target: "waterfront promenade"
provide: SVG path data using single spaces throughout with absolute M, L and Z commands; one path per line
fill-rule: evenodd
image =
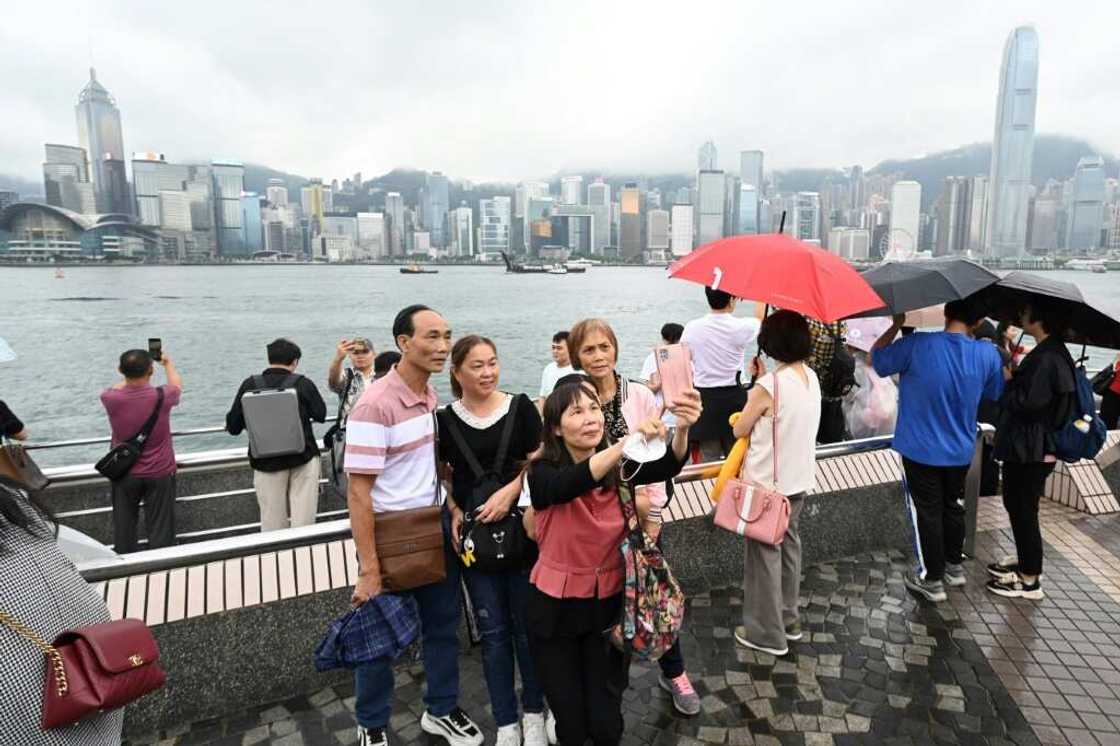
M 833 744 L 1120 744 L 1120 514 L 1090 517 L 1044 499 L 1041 513 L 1045 543 L 1044 601 L 1003 600 L 984 591 L 984 564 L 1014 550 L 1000 498 L 982 498 L 978 517 L 977 558 L 967 564 L 968 586 L 950 591 L 948 603 L 935 606 L 915 599 L 904 589 L 901 578 L 912 559 L 901 551 L 879 552 L 806 567 L 801 602 L 807 636 L 783 660 L 738 648 L 731 637 L 743 599 L 738 588 L 720 588 L 691 597 L 682 641 L 691 676 L 703 700 L 703 713 L 693 719 L 673 715 L 667 695 L 657 687 L 657 666 L 634 665 L 624 707 L 627 726 L 623 744 L 805 744 L 809 746 Z M 356 742 L 351 685 L 329 687 L 312 695 L 258 706 L 230 718 L 192 723 L 128 742 L 134 744 L 344 744 Z M 390 744 L 428 744 L 418 727 L 424 673 L 417 664 L 398 674 Z M 477 648 L 462 654 L 462 705 L 484 726 L 488 744 L 495 736 Z

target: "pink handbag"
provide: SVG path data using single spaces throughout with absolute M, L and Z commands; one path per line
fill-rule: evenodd
M 788 498 L 775 490 L 733 477 L 724 485 L 722 496 L 716 507 L 714 521 L 717 526 L 750 539 L 776 547 L 781 544 L 788 529 L 790 514 L 790 504 Z M 777 466 L 778 374 L 775 370 L 772 424 L 772 450 L 774 479 L 777 480 Z

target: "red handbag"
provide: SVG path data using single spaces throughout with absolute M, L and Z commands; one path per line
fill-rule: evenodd
M 63 632 L 49 645 L 31 630 L 0 610 L 0 620 L 44 652 L 47 661 L 42 711 L 42 726 L 43 730 L 70 725 L 97 713 L 119 708 L 163 686 L 167 675 L 159 665 L 159 648 L 148 627 L 139 619 L 128 619 L 92 625 Z

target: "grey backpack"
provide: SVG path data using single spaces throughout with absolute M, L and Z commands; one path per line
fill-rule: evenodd
M 296 387 L 300 376 L 291 373 L 277 385 L 269 385 L 262 376 L 253 376 L 253 388 L 244 393 L 241 400 L 245 423 L 249 438 L 249 452 L 255 459 L 304 453 L 306 443 Z

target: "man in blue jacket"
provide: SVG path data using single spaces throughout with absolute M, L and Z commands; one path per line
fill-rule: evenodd
M 967 300 L 956 300 L 945 305 L 945 328 L 942 332 L 914 333 L 894 341 L 905 320 L 901 314 L 872 347 L 872 365 L 879 376 L 899 375 L 899 410 L 893 447 L 902 457 L 907 506 L 916 536 L 917 568 L 903 577 L 906 587 L 934 603 L 947 600 L 945 586 L 964 586 L 966 577 L 961 566 L 965 531 L 964 489 L 966 476 L 973 455 L 977 433 L 977 410 L 981 399 L 999 399 L 1004 381 L 1000 356 L 994 345 L 973 339 L 969 333 L 983 318 L 983 311 Z

